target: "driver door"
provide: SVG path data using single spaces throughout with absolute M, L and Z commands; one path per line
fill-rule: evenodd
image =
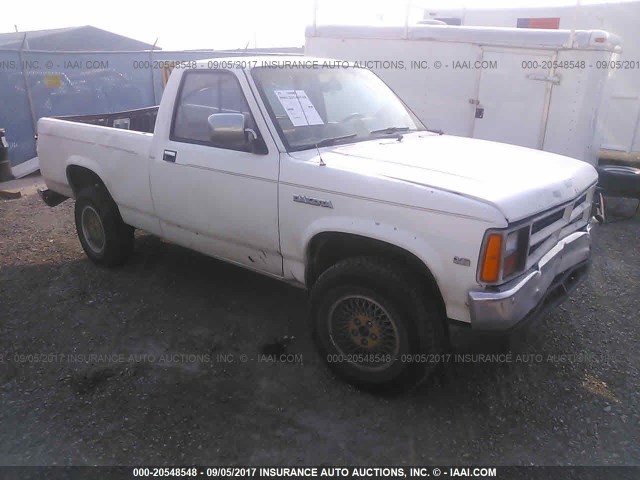
M 251 94 L 244 75 L 228 70 L 195 70 L 184 72 L 178 92 L 168 138 L 157 144 L 153 153 L 150 179 L 155 209 L 160 222 L 164 237 L 179 244 L 225 260 L 278 276 L 282 275 L 282 258 L 280 253 L 278 223 L 278 171 L 279 155 L 262 117 L 256 118 L 250 112 L 259 112 L 256 102 Z M 257 149 L 249 143 L 245 145 L 212 143 L 208 116 L 217 113 L 240 113 L 244 115 L 247 128 L 254 131 L 262 148 Z

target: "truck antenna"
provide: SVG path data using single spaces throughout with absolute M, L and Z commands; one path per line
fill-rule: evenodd
M 316 149 L 318 154 L 319 160 L 319 166 L 326 166 L 326 164 L 323 160 L 321 156 L 320 150 L 319 149 L 318 144 L 315 144 Z

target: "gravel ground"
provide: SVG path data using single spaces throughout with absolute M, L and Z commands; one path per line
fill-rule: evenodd
M 0 202 L 0 465 L 254 464 L 404 465 L 427 464 L 553 465 L 640 465 L 640 359 L 638 354 L 640 297 L 640 216 L 594 229 L 595 262 L 589 279 L 561 307 L 547 314 L 533 332 L 510 341 L 510 361 L 486 362 L 480 355 L 498 351 L 493 338 L 475 338 L 463 331 L 455 332 L 455 353 L 477 355 L 467 362 L 450 360 L 439 375 L 417 391 L 395 398 L 382 398 L 360 392 L 332 377 L 316 354 L 307 331 L 306 292 L 163 242 L 147 234 L 138 234 L 135 255 L 130 264 L 115 270 L 97 268 L 85 258 L 75 234 L 72 200 L 52 209 L 43 205 L 35 194 Z M 275 340 L 293 335 L 289 361 L 272 362 L 261 356 Z M 615 208 L 630 210 L 629 203 Z

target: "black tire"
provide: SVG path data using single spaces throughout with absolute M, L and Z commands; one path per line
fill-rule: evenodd
M 134 229 L 123 222 L 117 206 L 104 187 L 100 186 L 92 186 L 81 189 L 76 198 L 75 209 L 75 220 L 77 233 L 81 244 L 87 256 L 95 263 L 102 266 L 112 267 L 121 265 L 126 261 L 133 251 L 134 245 Z
M 424 288 L 414 276 L 392 263 L 369 257 L 358 257 L 341 261 L 323 272 L 311 290 L 312 333 L 321 356 L 335 373 L 357 387 L 373 392 L 395 394 L 413 388 L 438 369 L 437 354 L 444 353 L 447 344 L 444 323 L 435 298 L 425 298 Z M 374 354 L 374 360 L 392 359 L 390 361 L 365 361 Z
M 636 198 L 640 199 L 640 169 L 628 166 L 604 165 L 597 168 L 599 178 L 598 183 L 599 187 L 603 189 L 606 194 L 630 198 Z

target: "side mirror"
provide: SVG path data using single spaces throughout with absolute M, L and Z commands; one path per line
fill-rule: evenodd
M 252 129 L 246 127 L 244 114 L 235 113 L 224 113 L 222 114 L 213 114 L 208 117 L 210 139 L 213 144 L 258 154 L 267 154 L 268 150 L 264 140 Z
M 224 113 L 220 114 L 213 114 L 208 117 L 209 130 L 211 140 L 214 144 L 237 147 L 243 147 L 247 145 L 247 139 L 245 131 L 245 119 L 244 115 L 237 113 Z

